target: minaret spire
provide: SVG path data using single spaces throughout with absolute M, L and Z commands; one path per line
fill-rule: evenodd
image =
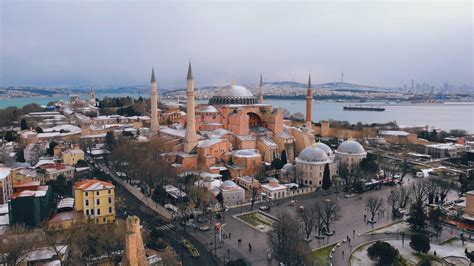
M 308 85 L 306 99 L 306 121 L 305 125 L 307 130 L 310 131 L 312 131 L 312 106 L 313 94 L 311 80 L 311 74 L 309 74 L 308 81 Z
M 341 83 L 344 83 L 344 69 L 342 64 L 341 77 Z
M 260 76 L 259 91 L 259 101 L 258 99 L 259 104 L 262 104 L 263 102 L 263 78 L 261 74 Z
M 159 130 L 158 109 L 158 98 L 157 83 L 155 77 L 154 69 L 152 66 L 151 81 L 150 94 L 151 108 L 150 127 L 150 131 L 152 135 L 156 135 L 157 134 Z
M 187 77 L 187 89 L 186 93 L 187 99 L 187 122 L 184 143 L 184 152 L 189 153 L 194 149 L 197 144 L 197 137 L 195 125 L 195 104 L 194 85 L 194 81 L 193 77 L 192 72 L 191 62 L 189 62 Z

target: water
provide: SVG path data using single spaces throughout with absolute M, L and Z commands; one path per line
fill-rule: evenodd
M 396 121 L 398 125 L 411 126 L 430 125 L 444 130 L 457 129 L 463 129 L 474 134 L 474 103 L 456 103 L 434 104 L 382 104 L 387 109 L 383 112 L 367 111 L 344 111 L 343 106 L 349 103 L 325 102 L 313 102 L 313 110 L 312 115 L 313 121 L 328 120 L 328 119 L 349 121 L 351 123 L 355 123 L 359 122 L 366 123 L 380 123 Z M 271 104 L 275 107 L 282 107 L 293 113 L 299 112 L 305 114 L 305 101 L 285 100 L 269 100 L 265 102 Z
M 316 121 L 333 119 L 334 120 L 344 120 L 353 123 L 361 122 L 364 123 L 381 123 L 395 121 L 400 125 L 413 126 L 430 125 L 444 130 L 457 129 L 463 129 L 474 134 L 474 103 L 457 103 L 435 104 L 382 104 L 387 109 L 383 112 L 359 111 L 343 111 L 343 106 L 349 103 L 325 102 L 314 102 L 313 104 L 313 120 Z M 56 100 L 68 100 L 68 95 L 63 97 L 41 98 L 17 98 L 4 100 L 0 100 L 0 109 L 9 106 L 15 106 L 20 107 L 29 103 L 37 103 L 45 106 L 48 102 Z M 265 100 L 265 102 L 275 107 L 282 107 L 293 113 L 299 112 L 305 114 L 305 100 Z M 106 96 L 114 97 L 129 96 L 137 98 L 138 94 L 133 95 L 124 93 L 111 95 L 97 94 L 98 98 L 102 98 Z M 88 95 L 81 95 L 82 98 L 88 98 Z M 197 101 L 201 103 L 205 103 L 208 101 Z M 147 97 L 147 95 L 142 96 Z

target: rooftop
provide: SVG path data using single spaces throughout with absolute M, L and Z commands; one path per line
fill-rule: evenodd
M 111 183 L 94 179 L 82 179 L 84 180 L 77 181 L 74 185 L 74 189 L 79 189 L 85 191 L 90 191 L 108 189 L 112 189 L 116 187 Z

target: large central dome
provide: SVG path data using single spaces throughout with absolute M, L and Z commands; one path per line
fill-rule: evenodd
M 220 88 L 217 92 L 209 101 L 210 105 L 233 104 L 258 104 L 258 99 L 245 87 L 233 84 L 226 86 Z

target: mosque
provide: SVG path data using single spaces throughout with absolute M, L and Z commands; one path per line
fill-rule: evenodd
M 250 90 L 234 83 L 220 88 L 207 104 L 195 105 L 194 79 L 190 62 L 187 75 L 186 110 L 182 123 L 166 126 L 161 125 L 159 116 L 164 114 L 157 109 L 158 95 L 154 69 L 151 76 L 151 100 L 152 106 L 150 122 L 150 134 L 156 136 L 165 144 L 167 152 L 161 154 L 162 159 L 172 167 L 178 174 L 195 173 L 227 177 L 234 180 L 238 177 L 246 176 L 255 177 L 264 165 L 270 165 L 276 158 L 286 160 L 286 164 L 281 171 L 291 179 L 307 186 L 321 186 L 322 178 L 325 164 L 329 164 L 331 175 L 337 174 L 340 166 L 348 167 L 353 170 L 366 154 L 362 146 L 353 140 L 349 140 L 341 144 L 337 151 L 333 152 L 329 146 L 315 141 L 311 118 L 313 94 L 310 75 L 308 82 L 306 102 L 306 122 L 304 127 L 298 127 L 292 126 L 291 121 L 284 120 L 283 109 L 274 107 L 264 102 L 263 85 L 263 80 L 260 76 L 259 96 L 254 96 Z

